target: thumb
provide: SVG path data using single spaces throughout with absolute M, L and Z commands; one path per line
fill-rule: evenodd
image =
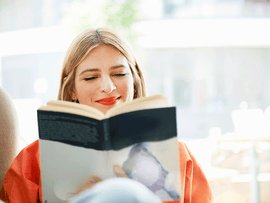
M 125 172 L 122 167 L 117 164 L 115 165 L 113 165 L 113 170 L 117 177 L 124 177 L 128 178 L 127 174 Z

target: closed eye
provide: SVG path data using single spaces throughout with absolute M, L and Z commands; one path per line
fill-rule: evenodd
M 88 77 L 83 79 L 86 81 L 92 80 L 98 78 L 96 77 Z
M 126 76 L 126 73 L 119 73 L 114 75 L 117 76 L 121 77 Z

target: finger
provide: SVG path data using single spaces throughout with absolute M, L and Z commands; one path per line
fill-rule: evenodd
M 82 192 L 87 189 L 88 189 L 92 187 L 98 183 L 102 181 L 102 179 L 96 176 L 92 176 L 87 180 L 82 182 L 79 186 L 76 193 L 75 193 L 76 195 Z
M 116 174 L 117 177 L 124 177 L 128 178 L 127 174 L 125 172 L 122 168 L 121 166 L 117 165 L 113 165 L 113 169 L 115 174 Z

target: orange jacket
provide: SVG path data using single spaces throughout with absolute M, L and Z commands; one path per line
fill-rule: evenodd
M 0 195 L 0 199 L 6 202 L 11 203 L 35 203 L 42 202 L 41 178 L 40 171 L 40 167 L 39 144 L 38 140 L 23 149 L 14 160 L 7 173 L 4 180 L 2 189 Z M 209 184 L 199 164 L 191 153 L 187 147 L 183 142 L 179 142 L 180 165 L 181 187 L 181 201 L 170 201 L 170 203 L 211 203 L 213 200 L 212 192 L 210 188 Z

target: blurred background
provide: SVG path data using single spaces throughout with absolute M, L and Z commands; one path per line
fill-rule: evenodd
M 211 184 L 215 196 L 219 196 L 225 192 L 234 191 L 223 197 L 240 198 L 242 202 L 270 202 L 269 190 L 270 186 L 269 145 L 266 109 L 270 104 L 270 1 L 266 0 L 100 0 L 0 0 L 0 84 L 11 95 L 18 113 L 22 141 L 21 148 L 39 138 L 38 137 L 36 109 L 57 97 L 60 75 L 64 54 L 74 37 L 82 31 L 89 28 L 110 27 L 115 29 L 128 39 L 138 58 L 146 78 L 148 95 L 162 94 L 168 97 L 172 105 L 177 106 L 178 136 L 179 140 L 184 141 L 201 164 Z M 261 143 L 240 140 L 247 137 L 252 139 L 260 137 L 266 138 Z M 252 159 L 252 149 L 256 150 L 256 158 L 267 159 L 259 165 L 257 159 Z M 251 166 L 256 166 L 257 182 L 252 179 L 254 171 Z M 230 141 L 220 141 L 228 137 Z

